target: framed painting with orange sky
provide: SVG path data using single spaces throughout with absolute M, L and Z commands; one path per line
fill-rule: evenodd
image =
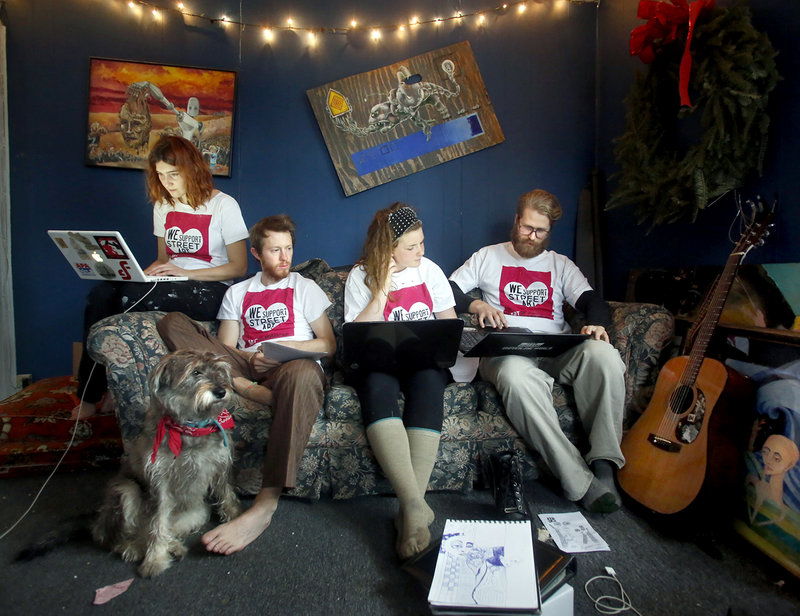
M 179 135 L 191 140 L 199 149 L 214 175 L 231 176 L 232 141 L 236 90 L 236 73 L 232 71 L 176 66 L 90 57 L 89 100 L 86 153 L 87 164 L 110 167 L 144 169 L 150 149 L 161 135 Z

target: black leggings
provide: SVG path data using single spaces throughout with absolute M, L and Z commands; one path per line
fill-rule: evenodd
M 387 417 L 402 417 L 404 425 L 408 428 L 424 428 L 440 432 L 443 418 L 443 402 L 444 390 L 449 380 L 449 371 L 441 369 L 425 369 L 400 376 L 379 372 L 372 372 L 356 375 L 352 380 L 360 400 L 365 426 Z M 401 390 L 405 397 L 404 409 L 401 415 L 398 403 L 398 396 Z
M 223 297 L 229 287 L 223 282 L 189 281 L 148 283 L 130 282 L 102 282 L 94 287 L 88 295 L 84 314 L 83 349 L 78 372 L 78 386 L 77 395 L 87 402 L 97 403 L 107 388 L 105 369 L 101 364 L 92 370 L 94 363 L 87 350 L 88 333 L 92 325 L 109 316 L 127 311 L 132 306 L 136 304 L 131 310 L 135 312 L 153 311 L 182 312 L 191 318 L 198 321 L 215 320 Z M 140 303 L 135 303 L 144 296 Z

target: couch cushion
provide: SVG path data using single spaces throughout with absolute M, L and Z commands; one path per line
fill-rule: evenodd
M 326 310 L 335 335 L 337 346 L 335 360 L 323 359 L 322 363 L 326 373 L 330 378 L 334 371 L 341 368 L 342 338 L 342 327 L 344 320 L 343 306 L 344 302 L 344 286 L 349 269 L 332 269 L 323 259 L 313 259 L 293 267 L 293 271 L 316 282 L 328 297 L 333 304 Z

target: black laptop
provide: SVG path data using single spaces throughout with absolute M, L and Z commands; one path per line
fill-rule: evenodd
M 591 337 L 587 334 L 569 334 L 535 333 L 524 327 L 508 327 L 501 329 L 483 328 L 464 328 L 460 349 L 465 357 L 488 357 L 506 355 L 518 355 L 532 357 L 554 357 Z
M 433 319 L 431 320 L 362 322 L 348 322 L 343 325 L 343 364 L 346 369 L 352 371 L 366 370 L 393 373 L 400 373 L 411 369 L 434 368 L 448 368 L 455 363 L 464 325 L 461 319 Z

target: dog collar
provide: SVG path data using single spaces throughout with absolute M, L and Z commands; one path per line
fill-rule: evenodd
M 228 446 L 227 437 L 224 430 L 234 429 L 234 419 L 228 410 L 224 409 L 216 418 L 197 422 L 188 422 L 184 424 L 178 424 L 170 416 L 164 415 L 157 426 L 155 440 L 150 463 L 155 463 L 159 447 L 166 436 L 169 449 L 173 452 L 176 459 L 180 453 L 182 448 L 181 435 L 194 436 L 205 436 L 217 432 L 221 432 L 224 446 Z

